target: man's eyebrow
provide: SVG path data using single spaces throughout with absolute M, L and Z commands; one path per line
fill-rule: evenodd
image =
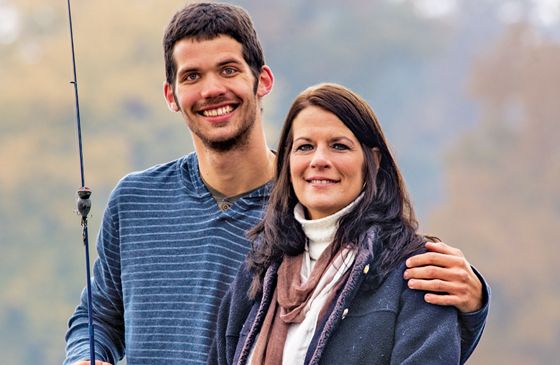
M 218 66 L 223 66 L 229 64 L 235 64 L 239 65 L 242 64 L 242 61 L 236 58 L 232 57 L 231 58 L 227 58 L 223 60 L 218 63 Z

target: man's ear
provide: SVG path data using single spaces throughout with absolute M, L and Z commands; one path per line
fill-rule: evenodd
M 168 108 L 173 112 L 178 112 L 180 109 L 176 102 L 174 94 L 173 86 L 166 82 L 165 81 L 163 85 L 164 95 Z
M 379 148 L 378 147 L 374 147 L 373 149 L 372 147 L 374 162 L 376 166 L 377 170 L 379 170 L 381 161 L 381 152 Z
M 271 70 L 268 66 L 264 65 L 261 70 L 259 76 L 257 92 L 257 96 L 260 97 L 266 96 L 272 89 L 274 81 L 274 77 Z

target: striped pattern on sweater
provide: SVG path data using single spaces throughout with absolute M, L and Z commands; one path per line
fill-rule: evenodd
M 178 160 L 137 173 L 132 173 L 121 180 L 111 195 L 97 243 L 99 257 L 94 264 L 93 300 L 95 317 L 96 352 L 98 358 L 114 363 L 126 353 L 127 364 L 204 364 L 215 332 L 216 318 L 220 302 L 250 247 L 244 233 L 259 221 L 271 187 L 271 182 L 251 192 L 235 202 L 229 210 L 221 211 L 200 178 L 196 155 L 192 153 Z M 88 352 L 86 295 L 83 291 L 81 303 L 70 320 L 67 336 L 67 364 L 89 357 Z

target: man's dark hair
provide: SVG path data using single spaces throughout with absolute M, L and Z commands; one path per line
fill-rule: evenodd
M 196 3 L 188 5 L 176 13 L 172 18 L 165 32 L 163 42 L 167 84 L 173 85 L 176 79 L 177 69 L 173 56 L 174 47 L 177 42 L 185 38 L 191 38 L 197 41 L 211 40 L 223 35 L 231 37 L 242 45 L 243 56 L 250 68 L 257 82 L 264 63 L 264 55 L 250 16 L 243 8 L 229 4 L 217 3 Z

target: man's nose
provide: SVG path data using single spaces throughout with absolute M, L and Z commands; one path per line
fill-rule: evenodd
M 204 98 L 210 98 L 224 94 L 226 91 L 223 81 L 219 76 L 211 74 L 207 74 L 202 81 L 202 85 L 201 96 Z

